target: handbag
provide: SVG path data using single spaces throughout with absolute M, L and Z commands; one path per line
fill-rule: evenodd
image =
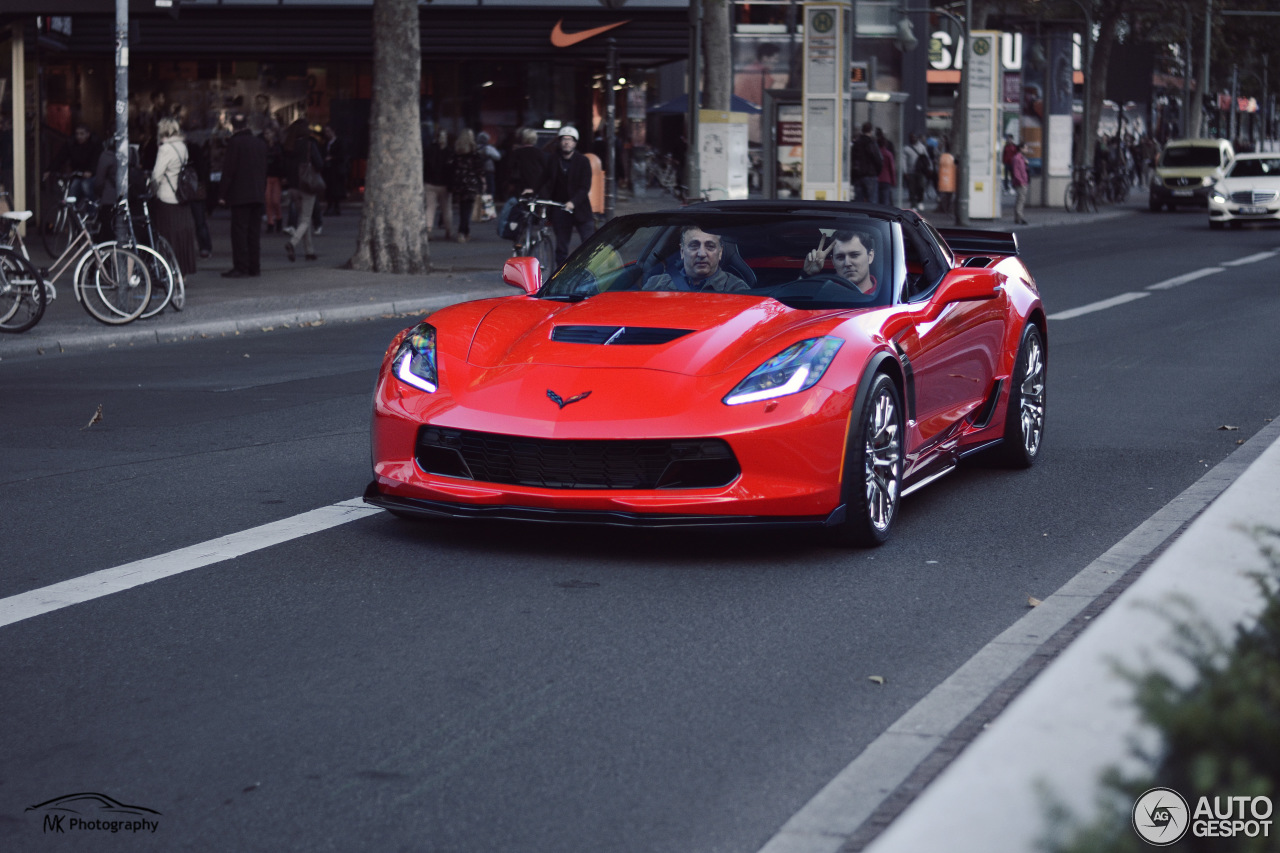
M 305 161 L 300 165 L 298 173 L 300 190 L 306 194 L 319 195 L 325 191 L 326 185 L 322 176 L 309 161 Z
M 205 200 L 206 195 L 205 190 L 200 181 L 199 176 L 194 166 L 190 163 L 190 159 L 186 156 L 180 166 L 176 183 L 166 175 L 166 179 L 170 182 L 171 187 L 179 204 L 187 204 L 192 202 Z

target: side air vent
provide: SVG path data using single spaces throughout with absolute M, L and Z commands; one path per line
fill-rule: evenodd
M 984 256 L 973 256 L 964 261 L 963 266 L 969 268 L 984 268 L 988 266 L 992 263 L 992 258 Z
M 554 341 L 560 342 L 603 345 L 658 345 L 668 343 L 692 332 L 694 330 L 647 327 L 567 325 L 555 326 L 550 337 Z

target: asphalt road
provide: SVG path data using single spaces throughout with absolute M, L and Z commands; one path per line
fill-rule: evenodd
M 1280 248 L 1280 229 L 1208 232 L 1203 213 L 1137 214 L 1103 223 L 1024 232 L 1021 245 L 1052 315 L 1133 293 L 1131 301 L 1050 322 L 1048 443 L 1040 465 L 1025 473 L 971 465 L 906 500 L 891 543 L 873 551 L 840 551 L 802 536 L 597 531 L 513 525 L 408 524 L 382 514 L 0 628 L 0 849 L 73 849 L 70 839 L 45 833 L 25 808 L 65 794 L 93 790 L 161 813 L 159 830 L 146 834 L 91 833 L 93 850 L 754 851 L 894 720 L 1027 609 L 1027 596 L 1045 597 L 1226 456 L 1280 410 L 1278 256 L 1246 260 Z M 0 599 L 357 497 L 369 479 L 368 426 L 371 386 L 383 345 L 405 321 L 381 321 L 0 364 L 0 506 L 6 518 Z M 101 403 L 103 422 L 83 428 Z M 1187 273 L 1221 267 L 1178 285 Z

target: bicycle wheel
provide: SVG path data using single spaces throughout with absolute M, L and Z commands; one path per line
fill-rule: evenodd
M 1099 208 L 1100 191 L 1096 184 L 1090 184 L 1084 196 L 1088 212 L 1097 212 Z
M 532 256 L 539 261 L 542 272 L 542 281 L 545 282 L 550 276 L 554 269 L 555 259 L 554 237 L 544 231 L 537 239 L 532 249 Z
M 1073 182 L 1067 185 L 1064 198 L 1064 205 L 1067 212 L 1078 212 L 1080 199 L 1076 183 Z
M 77 297 L 89 314 L 99 321 L 109 325 L 121 325 L 137 319 L 148 306 L 152 288 L 152 281 L 145 262 L 138 254 L 111 244 L 103 244 L 92 249 L 76 269 L 75 284 Z
M 72 239 L 71 230 L 71 215 L 69 210 L 65 205 L 59 204 L 47 213 L 44 221 L 41 225 L 40 232 L 44 247 L 50 258 L 56 259 L 62 255 Z
M 19 253 L 6 249 L 0 249 L 0 332 L 22 333 L 34 326 L 42 317 L 47 305 L 47 296 L 43 280 L 33 265 Z
M 185 306 L 185 283 L 175 251 L 169 241 L 162 236 L 157 235 L 157 248 L 172 271 L 174 280 L 174 286 L 170 305 L 177 311 L 181 311 Z
M 177 274 L 160 252 L 148 246 L 132 245 L 127 248 L 140 256 L 145 263 L 152 282 L 152 288 L 148 303 L 139 318 L 145 319 L 158 315 L 170 303 L 176 291 Z

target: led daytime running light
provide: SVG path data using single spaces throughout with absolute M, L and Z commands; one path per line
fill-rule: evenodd
M 401 345 L 396 357 L 395 374 L 402 382 L 429 393 L 434 393 L 438 387 L 438 377 L 436 363 L 436 330 L 428 324 L 422 323 L 415 327 Z
M 821 338 L 809 339 L 794 344 L 767 361 L 750 374 L 722 400 L 727 405 L 740 405 L 789 395 L 808 389 L 818 382 L 829 366 L 843 343 L 839 338 L 829 336 Z

